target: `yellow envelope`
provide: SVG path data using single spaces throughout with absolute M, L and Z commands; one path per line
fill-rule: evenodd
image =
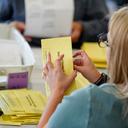
M 95 63 L 97 62 L 94 63 L 97 68 L 104 68 L 104 70 L 107 66 L 107 64 L 105 63 L 99 63 L 101 62 L 97 63 L 99 62 Z
M 13 122 L 8 120 L 8 121 L 3 120 L 2 116 L 0 116 L 0 124 L 3 125 L 15 125 L 13 126 L 17 125 L 15 126 L 19 125 L 20 127 L 21 123 L 17 122 Z
M 62 37 L 60 38 L 44 39 L 43 38 L 41 45 L 42 43 L 42 52 L 43 64 L 47 63 L 46 62 L 47 54 L 49 51 L 51 54 L 52 62 L 55 63 L 55 61 L 58 57 L 60 54 L 64 54 L 64 58 L 62 63 L 63 65 L 63 69 L 65 73 L 66 74 L 68 75 L 72 73 L 73 69 L 73 64 L 72 51 L 71 38 L 69 37 Z M 83 85 L 77 85 L 76 80 L 75 80 L 67 91 L 66 94 L 68 94 L 77 89 L 81 87 L 83 87 Z M 46 84 L 46 94 L 49 95 L 50 91 L 48 86 Z
M 96 66 L 103 68 L 106 67 L 106 49 L 104 48 L 100 48 L 97 43 L 95 43 L 89 42 L 91 43 L 86 42 L 84 43 L 83 44 L 81 48 L 82 49 L 85 51 L 92 60 L 95 64 L 96 62 Z M 100 64 L 101 63 L 103 64 Z

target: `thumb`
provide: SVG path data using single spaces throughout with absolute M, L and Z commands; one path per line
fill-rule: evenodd
M 81 66 L 74 65 L 74 69 L 79 72 L 81 72 L 82 68 L 81 70 Z
M 77 76 L 77 72 L 78 71 L 74 70 L 69 77 L 70 81 L 72 82 L 75 78 Z

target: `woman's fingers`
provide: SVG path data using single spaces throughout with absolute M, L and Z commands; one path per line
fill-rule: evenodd
M 60 68 L 58 69 L 63 69 L 63 62 L 64 54 L 63 54 L 59 56 L 55 63 L 55 67 Z
M 78 72 L 82 73 L 82 70 L 81 66 L 74 65 L 74 70 L 78 71 Z
M 80 56 L 82 52 L 85 52 L 82 50 L 77 50 L 79 51 L 75 51 L 73 54 L 73 58 L 74 57 Z
M 50 62 L 51 64 L 51 54 L 52 53 L 48 52 L 47 57 L 47 63 Z
M 43 73 L 42 71 L 43 78 L 46 78 L 48 74 L 48 72 L 52 70 L 53 69 L 53 65 L 51 61 L 51 54 L 49 52 L 47 55 L 47 61 L 43 68 Z
M 83 50 L 77 50 L 79 51 L 75 51 L 73 54 L 73 57 L 78 57 L 79 56 L 84 57 L 88 57 L 87 53 Z
M 51 54 L 49 52 L 47 55 L 47 65 L 46 63 L 48 70 L 54 69 L 53 68 L 53 66 L 51 58 Z
M 63 63 L 63 59 L 64 55 L 63 54 L 59 56 L 55 63 L 55 67 L 54 67 L 52 63 L 51 56 L 51 55 L 49 52 L 47 55 L 47 62 L 43 68 L 43 73 L 42 71 L 43 78 L 47 78 L 45 77 L 49 74 L 47 73 L 51 71 L 56 67 L 56 68 L 60 68 L 58 69 L 62 68 Z
M 75 69 L 70 76 L 69 78 L 72 82 L 74 80 L 77 75 L 77 71 Z
M 83 65 L 83 60 L 81 59 L 75 59 L 73 62 L 74 65 L 81 66 Z
M 81 56 L 85 59 L 89 58 L 88 54 L 84 51 L 82 53 L 81 51 Z
M 42 77 L 45 79 L 48 73 L 48 68 L 46 63 L 44 67 L 43 66 Z
M 58 58 L 58 60 L 62 61 L 64 57 L 64 54 L 61 54 Z

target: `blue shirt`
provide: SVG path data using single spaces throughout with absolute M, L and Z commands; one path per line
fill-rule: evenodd
M 1 0 L 0 3 L 1 4 L 0 11 L 0 22 L 5 22 L 9 23 L 13 21 L 18 21 L 25 22 L 25 5 L 24 0 Z
M 126 121 L 122 116 L 123 102 L 121 93 L 120 93 L 116 87 L 117 86 L 105 84 L 103 86 L 99 87 L 98 87 L 94 85 L 90 85 L 89 87 L 83 89 L 77 90 L 79 91 L 74 92 L 69 96 L 65 96 L 61 103 L 58 106 L 56 110 L 52 116 L 51 117 L 48 123 L 48 128 L 128 128 L 128 125 Z

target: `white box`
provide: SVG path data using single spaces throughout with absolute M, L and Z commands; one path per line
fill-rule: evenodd
M 22 35 L 15 29 L 8 25 L 4 24 L 0 24 L 0 46 L 2 42 L 6 43 L 13 42 L 17 44 L 18 44 L 19 49 L 21 54 L 22 62 L 22 64 L 18 65 L 0 65 L 0 76 L 8 76 L 9 73 L 20 72 L 28 72 L 28 76 L 30 79 L 31 74 L 35 61 L 33 53 L 29 45 Z

